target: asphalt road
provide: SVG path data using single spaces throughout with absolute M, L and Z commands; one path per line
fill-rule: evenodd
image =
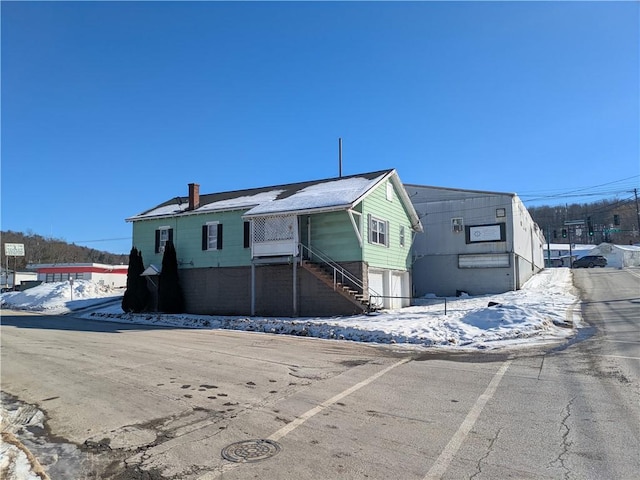
M 437 350 L 406 350 L 345 342 L 229 331 L 172 329 L 3 312 L 1 330 L 2 390 L 46 411 L 48 441 L 75 444 L 83 457 L 75 478 L 120 480 L 127 479 L 377 479 L 637 479 L 640 465 L 640 271 L 608 269 L 575 270 L 574 281 L 584 299 L 583 316 L 588 325 L 574 341 L 560 345 L 530 347 L 506 352 L 445 353 Z M 55 465 L 49 470 L 52 480 L 68 480 L 57 473 Z

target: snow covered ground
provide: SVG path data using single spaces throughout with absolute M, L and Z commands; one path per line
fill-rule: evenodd
M 60 315 L 75 310 L 75 315 L 87 319 L 126 323 L 163 325 L 188 328 L 231 329 L 278 334 L 302 335 L 334 340 L 396 344 L 413 348 L 476 349 L 495 349 L 561 341 L 574 335 L 581 322 L 579 303 L 572 281 L 572 271 L 566 267 L 546 270 L 536 275 L 519 291 L 493 295 L 444 298 L 434 297 L 415 299 L 415 306 L 368 315 L 333 318 L 277 318 L 150 314 L 124 314 L 120 307 L 123 290 L 113 290 L 84 280 L 44 284 L 25 291 L 4 293 L 0 297 L 1 309 L 20 309 Z M 3 394 L 0 418 L 2 422 L 3 440 L 0 450 L 0 477 L 12 480 L 33 480 L 48 477 L 42 469 L 61 468 L 68 473 L 73 466 L 51 460 L 60 456 L 55 449 L 68 448 L 65 444 L 47 444 L 29 432 L 27 426 L 42 424 L 42 413 Z M 32 451 L 44 462 L 28 457 Z M 76 450 L 63 454 L 64 458 L 77 454 Z M 8 441 L 19 436 L 20 441 Z
M 397 310 L 382 311 L 371 315 L 325 318 L 283 318 L 265 317 L 146 314 L 124 314 L 118 301 L 124 292 L 111 290 L 87 281 L 76 280 L 73 285 L 73 301 L 71 286 L 68 282 L 44 284 L 22 292 L 13 292 L 1 294 L 2 309 L 22 309 L 53 314 L 59 314 L 85 309 L 77 315 L 87 319 L 127 323 L 162 325 L 190 328 L 227 329 L 307 336 L 327 339 L 404 345 L 419 348 L 431 347 L 451 349 L 491 349 L 558 341 L 573 336 L 580 325 L 580 312 L 577 294 L 572 284 L 572 271 L 567 268 L 546 269 L 530 279 L 520 291 L 491 295 L 444 298 L 432 296 L 416 299 L 413 306 Z M 96 306 L 110 301 L 109 305 Z M 489 306 L 490 302 L 498 305 Z

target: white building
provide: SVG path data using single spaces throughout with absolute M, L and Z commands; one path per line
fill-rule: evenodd
M 0 286 L 3 288 L 12 288 L 16 285 L 19 289 L 23 283 L 37 281 L 37 274 L 34 272 L 15 272 L 10 270 L 7 275 L 6 269 L 2 269 L 0 276 Z
M 92 282 L 116 288 L 125 287 L 126 285 L 128 265 L 111 265 L 92 263 L 60 263 L 58 264 L 30 264 L 27 268 L 37 271 L 38 280 L 46 283 L 80 279 L 92 281 Z
M 603 255 L 607 260 L 607 266 L 619 268 L 636 266 L 640 266 L 640 247 L 631 245 L 618 245 L 607 243 L 602 243 L 588 252 L 588 255 Z
M 420 297 L 429 294 L 449 296 L 465 292 L 472 295 L 498 293 L 520 289 L 529 278 L 544 268 L 543 247 L 545 243 L 544 235 L 516 194 L 457 189 L 416 185 L 404 185 L 424 227 L 424 232 L 416 234 L 413 245 L 413 267 L 412 272 L 415 297 Z

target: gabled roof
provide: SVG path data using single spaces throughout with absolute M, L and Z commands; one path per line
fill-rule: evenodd
M 412 226 L 420 230 L 422 228 L 418 217 L 408 196 L 394 169 L 347 176 L 266 187 L 202 195 L 199 196 L 200 203 L 198 208 L 189 211 L 189 197 L 175 197 L 151 209 L 126 219 L 131 222 L 152 219 L 217 212 L 245 210 L 243 217 L 248 218 L 271 215 L 317 213 L 331 211 L 348 210 L 357 204 L 380 183 L 389 178 L 393 182 L 411 219 Z

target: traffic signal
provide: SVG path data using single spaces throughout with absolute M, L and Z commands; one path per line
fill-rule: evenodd
M 620 222 L 619 215 L 615 214 L 614 214 L 614 225 L 618 226 L 619 224 L 620 226 Z
M 591 217 L 587 217 L 588 232 L 589 236 L 593 236 L 594 235 L 593 226 L 591 221 Z
M 562 229 L 562 237 L 565 238 L 567 237 L 567 229 Z
M 557 239 L 557 230 L 553 230 L 553 239 Z

